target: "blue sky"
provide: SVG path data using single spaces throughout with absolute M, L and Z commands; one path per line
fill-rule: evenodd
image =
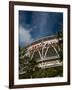
M 59 25 L 62 24 L 63 24 L 63 13 L 50 12 L 46 12 L 32 11 L 21 11 L 20 9 L 19 14 L 19 46 L 21 46 L 22 47 L 27 45 L 33 42 L 33 41 L 38 39 L 42 37 L 49 36 L 55 34 L 57 33 L 55 32 L 58 32 L 61 26 Z

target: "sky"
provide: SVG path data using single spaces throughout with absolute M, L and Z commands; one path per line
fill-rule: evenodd
M 39 39 L 40 38 L 47 36 L 53 35 L 60 30 L 61 26 L 63 23 L 63 13 L 59 12 L 61 13 L 51 12 L 47 12 L 33 11 L 24 11 L 20 10 L 19 13 L 19 45 L 20 47 L 24 47 L 24 46 L 28 45 L 34 41 Z

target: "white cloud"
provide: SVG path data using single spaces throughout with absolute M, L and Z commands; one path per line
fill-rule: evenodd
M 26 45 L 30 44 L 33 40 L 29 31 L 30 30 L 25 29 L 24 27 L 20 26 L 19 31 L 19 37 L 20 43 L 21 43 L 25 45 Z

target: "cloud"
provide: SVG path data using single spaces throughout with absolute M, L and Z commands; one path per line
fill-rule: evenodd
M 29 30 L 25 29 L 24 27 L 20 26 L 19 31 L 19 39 L 20 45 L 24 46 L 30 44 L 33 40 L 33 38 L 32 38 L 30 33 Z

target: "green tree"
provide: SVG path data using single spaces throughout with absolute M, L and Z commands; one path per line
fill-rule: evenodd
M 19 73 L 20 71 L 25 73 L 20 74 L 20 78 L 32 78 L 32 75 L 35 70 L 36 66 L 36 61 L 33 57 L 31 60 L 31 57 L 25 55 L 26 53 L 26 49 L 24 48 L 19 48 Z
M 27 63 L 26 65 L 25 63 L 25 68 L 26 66 L 25 70 L 28 75 L 28 77 L 32 78 L 33 76 L 32 77 L 34 70 L 35 72 L 36 65 L 36 61 L 33 57 L 31 60 L 31 58 L 27 56 L 23 59 L 26 59 Z
M 63 59 L 63 32 L 58 31 L 60 32 L 57 33 L 58 45 L 58 51 L 60 58 L 61 62 Z
M 60 58 L 61 61 L 63 61 L 63 23 L 60 23 L 60 22 L 58 23 L 58 32 L 57 31 L 58 47 L 59 47 L 58 51 Z M 60 18 L 59 18 L 60 19 Z M 60 21 L 60 20 L 59 21 Z

